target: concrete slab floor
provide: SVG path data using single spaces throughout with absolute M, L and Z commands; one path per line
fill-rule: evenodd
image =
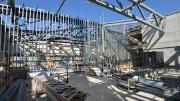
M 87 101 L 164 101 L 164 99 L 155 95 L 140 91 L 138 92 L 128 92 L 127 90 L 118 88 L 115 85 L 115 84 L 112 79 L 109 79 L 101 77 L 97 77 L 87 76 L 84 74 L 72 74 L 69 80 L 69 84 L 75 87 L 80 90 L 85 92 L 89 94 L 86 100 Z
M 69 84 L 75 87 L 77 87 L 78 90 L 83 91 L 87 93 L 88 93 L 87 99 L 84 101 L 164 101 L 164 99 L 155 95 L 148 93 L 140 91 L 138 92 L 128 92 L 127 90 L 119 88 L 116 87 L 115 84 L 112 79 L 104 78 L 103 77 L 87 76 L 84 74 L 69 74 L 71 75 L 69 79 Z M 28 100 L 31 101 L 50 101 L 46 94 L 42 94 L 42 95 L 37 96 L 35 100 Z

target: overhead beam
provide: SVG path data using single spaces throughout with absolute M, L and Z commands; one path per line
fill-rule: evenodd
M 111 26 L 124 25 L 131 24 L 138 23 L 138 21 L 132 20 L 122 20 L 124 21 L 120 21 L 110 22 L 104 23 L 102 24 L 104 28 L 105 27 Z
M 56 13 L 56 15 L 59 13 L 64 4 L 66 0 L 63 0 L 60 5 Z
M 129 5 L 128 6 L 123 8 L 123 6 L 121 6 L 121 12 L 124 12 L 129 9 L 136 5 L 137 5 L 145 1 L 146 0 L 138 0 L 138 2 L 133 2 Z M 116 1 L 118 2 L 119 5 L 120 3 L 120 1 Z
M 145 20 L 144 20 L 141 18 L 135 15 L 130 12 L 129 13 L 129 9 L 125 11 L 123 9 L 119 8 L 114 5 L 110 4 L 107 2 L 100 0 L 89 0 L 89 1 L 101 6 L 117 13 L 125 16 L 135 20 L 136 21 L 137 21 L 145 25 L 149 26 L 158 30 L 162 32 L 164 32 L 164 29 L 161 28 Z M 148 10 L 154 13 L 154 14 L 158 14 L 159 16 L 159 14 L 155 12 L 151 9 Z M 145 6 L 144 6 L 143 7 L 147 9 L 149 8 Z

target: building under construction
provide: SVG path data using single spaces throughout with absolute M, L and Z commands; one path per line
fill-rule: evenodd
M 113 2 L 106 0 L 86 0 L 93 4 L 124 16 L 130 19 L 121 21 L 107 22 L 100 21 L 100 22 L 93 21 L 86 19 L 64 15 L 58 12 L 66 1 L 67 0 L 63 0 L 57 12 L 55 13 L 41 9 L 15 5 L 14 0 L 9 0 L 7 4 L 3 3 L 0 4 L 0 101 L 122 101 L 147 101 L 151 100 L 160 101 L 180 101 L 180 23 L 180 12 L 172 13 L 168 15 L 162 15 L 144 4 L 145 0 L 129 0 L 125 1 L 117 0 L 112 0 Z

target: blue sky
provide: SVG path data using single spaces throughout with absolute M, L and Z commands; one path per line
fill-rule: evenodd
M 85 18 L 96 21 L 99 21 L 100 19 L 100 15 L 104 15 L 104 18 L 105 22 L 115 21 L 127 19 L 125 17 L 121 15 L 104 8 L 101 7 L 97 5 L 92 3 L 88 3 L 87 0 L 66 0 L 65 4 L 64 5 L 61 10 L 61 13 L 64 14 L 76 17 Z M 165 15 L 178 11 L 180 11 L 180 0 L 146 0 L 145 4 L 152 8 L 158 12 L 163 15 Z M 36 8 L 38 5 L 38 8 L 44 9 L 50 11 L 56 12 L 60 4 L 61 0 L 14 0 L 16 1 L 16 5 L 21 5 L 25 4 L 25 6 Z M 113 0 L 109 0 L 107 1 L 111 1 Z M 2 2 L 5 3 L 7 2 Z

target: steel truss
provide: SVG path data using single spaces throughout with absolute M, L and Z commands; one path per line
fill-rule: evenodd
M 113 11 L 117 13 L 125 16 L 141 23 L 145 25 L 149 26 L 158 30 L 162 32 L 164 32 L 163 26 L 164 22 L 164 17 L 160 14 L 147 6 L 144 4 L 142 3 L 146 0 L 123 0 L 125 1 L 121 0 L 113 0 L 117 3 L 115 4 L 116 3 L 106 2 L 109 0 L 87 0 L 101 6 L 108 9 Z M 138 11 L 139 13 L 139 14 L 137 13 Z

